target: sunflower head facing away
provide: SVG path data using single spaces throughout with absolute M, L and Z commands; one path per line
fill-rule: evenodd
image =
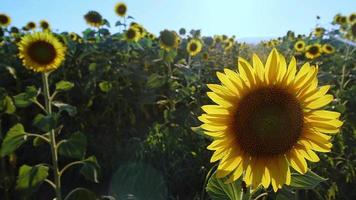
M 176 32 L 175 31 L 171 31 L 166 29 L 166 30 L 161 31 L 160 34 L 159 39 L 161 48 L 166 50 L 168 51 L 174 49 L 175 49 L 179 46 L 180 40 L 180 39 Z
M 116 4 L 115 7 L 115 11 L 118 16 L 123 17 L 126 15 L 127 11 L 127 7 L 125 3 L 121 2 L 120 2 Z
M 88 24 L 93 27 L 99 27 L 103 25 L 103 21 L 104 22 L 102 17 L 101 14 L 95 11 L 90 11 L 84 15 L 84 19 L 86 20 L 87 24 Z
M 300 40 L 296 42 L 294 46 L 294 49 L 298 52 L 303 52 L 305 48 L 305 42 L 302 40 Z
M 11 18 L 7 15 L 6 14 L 0 13 L 0 27 L 7 27 L 11 22 Z
M 45 31 L 50 29 L 50 25 L 46 20 L 42 20 L 39 22 L 41 29 Z
M 25 35 L 21 40 L 18 45 L 19 51 L 19 58 L 23 60 L 23 65 L 27 68 L 36 72 L 48 72 L 57 69 L 65 58 L 65 53 L 66 49 L 60 41 L 52 34 L 48 32 L 36 32 L 36 33 Z
M 252 65 L 240 57 L 238 63 L 238 72 L 228 69 L 224 69 L 224 73 L 216 72 L 221 84 L 207 84 L 210 90 L 207 94 L 215 104 L 201 106 L 205 113 L 198 118 L 204 123 L 200 127 L 205 130 L 205 134 L 212 137 L 213 141 L 207 148 L 214 151 L 210 162 L 220 161 L 216 173 L 216 178 L 228 177 L 227 182 L 232 182 L 242 177 L 247 186 L 251 185 L 255 188 L 261 185 L 267 189 L 271 184 L 275 192 L 285 184 L 289 185 L 291 181 L 291 167 L 296 171 L 302 174 L 306 173 L 308 168 L 306 160 L 317 162 L 319 158 L 315 151 L 322 152 L 329 152 L 332 146 L 329 134 L 337 134 L 342 123 L 339 119 L 340 113 L 321 109 L 333 100 L 333 95 L 326 94 L 330 86 L 323 86 L 319 87 L 317 78 L 318 68 L 306 63 L 298 71 L 294 57 L 287 66 L 285 58 L 274 48 L 267 59 L 267 64 L 263 64 L 257 55 L 253 55 Z
M 335 48 L 330 44 L 324 44 L 322 47 L 322 52 L 326 54 L 331 54 L 335 52 Z
M 198 54 L 202 49 L 202 42 L 200 40 L 196 39 L 192 39 L 188 42 L 187 47 L 187 52 L 188 52 L 190 56 L 194 56 Z
M 139 29 L 138 29 L 134 27 L 130 27 L 129 29 L 125 31 L 124 36 L 125 36 L 125 40 L 132 42 L 137 42 L 141 37 L 140 38 L 140 33 Z
M 26 28 L 29 30 L 34 30 L 36 27 L 36 23 L 31 21 L 26 24 Z
M 320 44 L 312 44 L 314 45 L 309 45 L 306 47 L 305 56 L 310 59 L 314 59 L 320 56 L 321 56 L 322 51 L 321 46 Z

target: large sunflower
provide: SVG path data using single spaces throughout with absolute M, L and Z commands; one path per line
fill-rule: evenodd
M 300 40 L 296 42 L 294 46 L 294 49 L 298 52 L 303 52 L 305 48 L 306 45 L 304 41 L 302 40 Z
M 335 52 L 335 48 L 330 44 L 324 44 L 322 47 L 322 52 L 327 54 L 331 54 Z
M 11 22 L 11 18 L 7 15 L 2 13 L 0 13 L 0 27 L 4 27 L 8 26 Z
M 55 36 L 48 32 L 36 32 L 36 33 L 25 35 L 18 44 L 19 48 L 19 58 L 21 58 L 25 67 L 36 72 L 46 72 L 51 71 L 57 69 L 65 58 L 65 53 L 66 49 L 63 45 Z
M 160 32 L 160 34 L 159 39 L 161 48 L 162 48 L 168 51 L 174 49 L 175 49 L 179 46 L 180 40 L 180 39 L 176 32 L 174 31 L 164 30 Z
M 188 52 L 190 56 L 194 56 L 198 54 L 202 49 L 202 44 L 200 40 L 196 39 L 193 39 L 189 41 L 187 45 L 187 52 Z
M 115 11 L 118 16 L 123 17 L 126 15 L 127 11 L 127 7 L 125 3 L 121 2 L 120 2 L 116 4 L 115 7 Z
M 99 12 L 94 11 L 90 11 L 84 15 L 84 18 L 89 25 L 95 27 L 99 27 L 103 25 L 103 19 Z
M 310 59 L 314 59 L 320 56 L 321 56 L 322 51 L 321 46 L 320 44 L 314 44 L 312 45 L 308 45 L 306 48 L 305 56 Z
M 285 184 L 289 185 L 291 181 L 291 173 L 290 166 L 302 175 L 307 172 L 307 160 L 314 162 L 320 161 L 315 151 L 326 152 L 331 150 L 330 136 L 323 133 L 333 134 L 337 133 L 342 122 L 338 120 L 340 114 L 336 112 L 320 109 L 333 100 L 333 96 L 327 93 L 330 86 L 318 87 L 318 81 L 317 76 L 318 68 L 305 63 L 297 73 L 296 61 L 293 57 L 287 68 L 286 59 L 273 48 L 264 66 L 258 56 L 253 55 L 253 67 L 244 59 L 240 58 L 238 64 L 238 72 L 226 68 L 223 73 L 218 72 L 217 75 L 222 84 L 207 84 L 212 91 L 207 93 L 211 100 L 218 105 L 205 105 L 201 107 L 206 112 L 198 118 L 203 123 L 202 127 L 207 135 L 213 137 L 214 141 L 207 148 L 214 151 L 210 162 L 220 161 L 215 175 L 219 178 L 228 176 L 227 182 L 232 182 L 241 177 L 249 185 L 256 187 L 261 184 L 266 188 L 271 184 L 275 192 Z

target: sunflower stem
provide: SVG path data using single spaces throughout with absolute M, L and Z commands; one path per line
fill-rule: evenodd
M 61 193 L 61 186 L 58 163 L 58 154 L 56 146 L 56 138 L 54 129 L 50 129 L 50 141 L 52 160 L 54 179 L 55 190 L 56 196 L 56 200 L 62 200 Z M 51 102 L 52 104 L 52 100 L 50 97 L 49 87 L 48 80 L 49 73 L 42 73 L 43 90 L 45 101 L 45 108 L 48 114 L 52 114 L 52 107 Z

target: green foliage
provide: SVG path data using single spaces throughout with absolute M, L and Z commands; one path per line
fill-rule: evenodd
M 84 134 L 80 132 L 77 132 L 73 134 L 69 139 L 62 141 L 58 150 L 59 150 L 59 154 L 70 158 L 81 159 L 82 159 L 85 157 L 87 142 L 87 140 Z
M 47 178 L 48 174 L 48 167 L 40 164 L 32 167 L 27 165 L 22 165 L 19 170 L 19 174 L 16 183 L 16 189 L 19 190 L 27 190 L 26 192 L 28 192 L 28 190 L 33 190 L 38 188 L 39 185 L 43 183 L 43 181 Z
M 225 183 L 227 178 L 221 179 L 215 177 L 215 173 L 213 173 L 209 179 L 208 184 L 207 182 L 206 190 L 211 198 L 213 200 L 227 200 L 225 199 L 234 200 L 241 200 L 242 195 L 240 194 L 243 192 L 241 186 L 242 183 L 241 180 L 236 181 L 228 184 Z
M 26 141 L 26 137 L 27 133 L 26 133 L 22 124 L 16 124 L 7 132 L 6 136 L 3 141 L 1 146 L 1 150 L 0 153 L 1 157 L 8 155 L 13 152 L 17 149 Z

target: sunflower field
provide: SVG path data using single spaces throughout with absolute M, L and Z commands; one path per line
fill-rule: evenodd
M 53 31 L 49 21 L 31 22 L 22 27 L 11 26 L 11 13 L 0 13 L 0 200 L 97 200 L 247 200 L 356 199 L 356 13 L 336 14 L 329 29 L 316 25 L 310 34 L 304 35 L 288 31 L 285 36 L 254 44 L 241 43 L 233 36 L 222 35 L 204 36 L 200 30 L 162 30 L 157 36 L 129 15 L 127 5 L 120 1 L 114 8 L 118 19 L 113 25 L 95 10 L 83 14 L 83 21 L 89 27 L 81 33 Z M 117 32 L 110 32 L 110 27 L 116 27 Z

